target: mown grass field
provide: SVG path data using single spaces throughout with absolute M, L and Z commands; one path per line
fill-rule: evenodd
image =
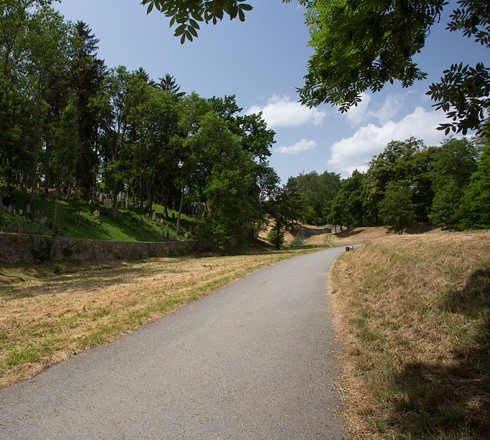
M 52 266 L 0 266 L 0 387 L 34 376 L 48 365 L 61 361 L 83 350 L 110 342 L 122 335 L 160 317 L 164 316 L 228 283 L 264 267 L 318 248 L 311 247 L 301 249 L 277 251 L 257 251 L 237 256 L 217 256 L 151 259 L 143 262 L 114 262 L 96 265 L 58 264 L 60 275 L 54 275 Z
M 369 241 L 361 249 L 346 253 L 338 259 L 331 273 L 331 289 L 330 296 L 336 328 L 344 348 L 342 359 L 344 370 L 341 385 L 345 400 L 345 414 L 353 439 L 444 439 L 475 440 L 490 439 L 490 231 L 482 232 L 456 233 L 435 232 L 419 235 L 390 235 Z

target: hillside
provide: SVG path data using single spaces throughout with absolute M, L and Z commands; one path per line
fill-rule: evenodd
M 486 439 L 490 430 L 490 379 L 488 375 L 490 368 L 490 232 L 445 233 L 437 231 L 421 235 L 388 235 L 368 242 L 358 250 L 346 253 L 338 260 L 331 274 L 332 290 L 330 296 L 338 334 L 344 348 L 343 361 L 344 371 L 341 386 L 345 393 L 346 415 L 354 438 L 435 439 Z
M 117 217 L 113 218 L 111 208 L 102 203 L 86 202 L 75 199 L 71 199 L 56 201 L 51 197 L 37 196 L 32 204 L 29 194 L 17 191 L 14 196 L 15 204 L 9 211 L 5 206 L 0 215 L 0 229 L 7 232 L 16 232 L 46 235 L 57 235 L 76 238 L 121 241 L 142 241 L 157 242 L 176 238 L 176 222 L 177 212 L 170 210 L 167 219 L 163 215 L 163 207 L 159 205 L 154 205 L 154 213 L 150 215 L 138 210 L 118 209 Z M 196 221 L 184 215 L 182 219 L 181 236 L 187 235 Z

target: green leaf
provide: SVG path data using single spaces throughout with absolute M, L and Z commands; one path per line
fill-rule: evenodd
M 190 34 L 193 34 L 189 36 L 193 37 L 191 36 L 193 36 L 197 38 L 198 37 L 198 33 L 197 32 L 193 27 L 189 27 L 188 30 Z M 192 41 L 192 38 L 189 39 Z
M 199 30 L 200 28 L 199 24 L 194 20 L 193 19 L 189 19 L 189 23 L 192 28 Z
M 181 25 L 177 27 L 174 34 L 175 36 L 179 36 L 183 34 L 186 30 L 186 26 L 187 27 L 185 24 L 181 24 Z

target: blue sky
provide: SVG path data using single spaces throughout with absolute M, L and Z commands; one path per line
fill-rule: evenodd
M 333 107 L 326 105 L 311 109 L 299 105 L 296 88 L 302 86 L 311 49 L 307 47 L 309 37 L 304 21 L 303 10 L 294 3 L 284 4 L 279 0 L 249 0 L 255 9 L 249 13 L 245 22 L 224 20 L 216 26 L 202 26 L 198 39 L 191 43 L 180 44 L 163 15 L 155 11 L 148 15 L 139 0 L 64 0 L 55 6 L 70 21 L 84 20 L 99 39 L 99 56 L 104 59 L 108 68 L 123 65 L 132 70 L 143 67 L 155 81 L 167 73 L 174 76 L 182 91 L 189 92 L 196 91 L 201 97 L 236 95 L 237 103 L 246 112 L 262 112 L 269 126 L 276 131 L 276 140 L 270 161 L 285 184 L 288 177 L 311 171 L 322 173 L 327 170 L 348 177 L 354 169 L 364 170 L 372 156 L 381 152 L 392 139 L 402 140 L 414 136 L 425 141 L 426 145 L 438 145 L 444 135 L 435 129 L 445 119 L 444 115 L 433 111 L 431 101 L 425 94 L 430 83 L 439 79 L 443 69 L 456 62 L 488 62 L 488 54 L 485 49 L 458 34 L 445 31 L 442 24 L 432 30 L 425 49 L 417 58 L 421 68 L 429 73 L 429 78 L 408 89 L 403 89 L 397 84 L 385 87 L 379 94 L 365 94 L 362 104 L 345 114 L 341 114 Z

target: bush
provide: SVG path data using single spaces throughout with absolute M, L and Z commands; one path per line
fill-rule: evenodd
M 267 236 L 267 240 L 277 248 L 279 249 L 284 243 L 284 232 L 280 231 L 276 229 L 272 229 L 268 234 Z
M 53 244 L 53 240 L 48 237 L 42 237 L 38 240 L 31 238 L 33 242 L 32 250 L 32 254 L 35 259 L 41 263 L 49 261 L 51 256 L 51 251 Z

